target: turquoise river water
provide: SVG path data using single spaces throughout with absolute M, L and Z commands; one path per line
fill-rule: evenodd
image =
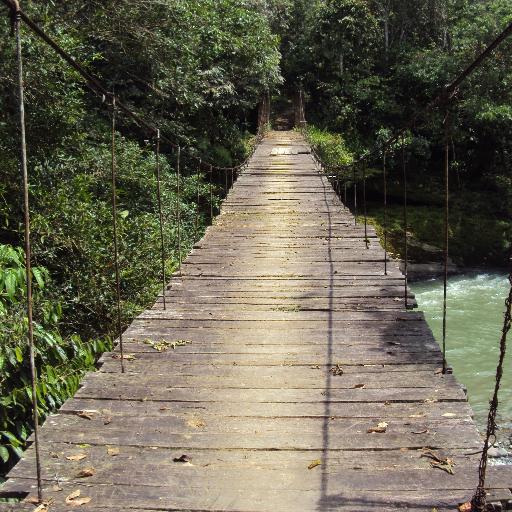
M 504 273 L 471 273 L 450 278 L 448 286 L 447 329 L 447 363 L 452 366 L 457 379 L 467 387 L 469 400 L 475 414 L 475 418 L 481 430 L 484 430 L 490 399 L 494 384 L 496 367 L 499 355 L 498 346 L 503 325 L 505 301 L 509 288 L 507 277 Z M 412 289 L 416 296 L 420 310 L 424 312 L 427 320 L 439 343 L 442 339 L 442 321 L 443 281 L 435 279 L 411 284 Z M 500 396 L 500 411 L 498 421 L 499 425 L 507 429 L 512 428 L 512 346 L 508 354 Z M 508 344 L 512 345 L 512 335 Z

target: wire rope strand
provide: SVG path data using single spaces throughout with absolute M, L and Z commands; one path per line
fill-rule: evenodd
M 116 169 L 117 165 L 116 158 L 116 99 L 112 94 L 111 109 L 111 190 L 112 212 L 113 244 L 113 260 L 115 272 L 115 285 L 117 316 L 117 330 L 119 338 L 121 372 L 125 374 L 124 353 L 122 325 L 122 320 L 120 282 L 119 253 L 118 227 L 117 222 L 117 182 Z
M 403 185 L 403 220 L 404 226 L 403 230 L 404 244 L 404 299 L 405 309 L 407 310 L 409 305 L 408 304 L 408 206 L 407 173 L 407 167 L 405 155 L 405 134 L 402 137 L 402 163 Z
M 367 208 L 366 185 L 366 164 L 364 161 L 362 165 L 363 181 L 363 198 L 364 220 L 364 235 L 365 245 L 366 249 L 369 249 L 368 228 Z
M 442 334 L 443 375 L 448 371 L 446 356 L 447 317 L 447 293 L 448 273 L 449 251 L 449 210 L 450 206 L 449 199 L 449 139 L 448 135 L 449 127 L 449 113 L 447 112 L 444 123 L 445 127 L 444 156 L 444 258 L 443 293 L 443 309 Z
M 388 275 L 388 271 L 387 262 L 388 258 L 387 247 L 387 233 L 388 229 L 387 208 L 387 153 L 388 152 L 384 151 L 383 156 L 383 191 L 384 213 L 383 231 L 384 241 L 384 275 Z
M 181 231 L 181 147 L 178 145 L 177 149 L 176 164 L 177 193 L 176 206 L 177 233 L 178 239 L 178 266 L 179 272 L 181 275 L 182 259 L 182 254 Z
M 509 293 L 505 303 L 505 312 L 501 338 L 499 347 L 500 353 L 498 364 L 496 370 L 495 384 L 492 398 L 490 402 L 490 407 L 488 415 L 486 434 L 479 467 L 479 481 L 477 489 L 471 503 L 474 511 L 481 512 L 486 511 L 486 503 L 487 495 L 485 489 L 489 447 L 495 442 L 491 443 L 495 438 L 497 426 L 496 419 L 499 403 L 499 394 L 503 373 L 503 368 L 507 350 L 507 337 L 512 325 L 512 256 L 509 262 L 510 268 L 508 280 L 509 282 Z
M 213 188 L 212 179 L 213 169 L 211 165 L 210 164 L 209 173 L 209 184 L 210 204 L 210 220 L 212 224 L 213 222 L 213 216 L 214 218 L 213 211 Z
M 13 14 L 13 25 L 16 42 L 16 51 L 18 78 L 17 83 L 18 95 L 20 141 L 20 163 L 23 186 L 24 222 L 25 268 L 26 292 L 26 301 L 28 332 L 29 358 L 31 385 L 32 416 L 33 422 L 35 455 L 37 482 L 37 493 L 39 502 L 43 503 L 43 493 L 41 463 L 39 427 L 39 414 L 37 392 L 38 381 L 35 360 L 36 347 L 34 341 L 33 308 L 32 269 L 30 205 L 28 173 L 25 114 L 25 100 L 24 77 L 22 43 L 20 9 L 16 2 L 16 10 Z
M 354 165 L 353 170 L 353 177 L 354 207 L 354 217 L 355 227 L 358 224 L 357 219 L 358 212 L 357 193 L 356 171 L 355 166 Z
M 166 302 L 166 288 L 167 284 L 166 279 L 166 258 L 165 245 L 164 224 L 164 220 L 162 204 L 161 185 L 161 176 L 160 153 L 160 145 L 161 141 L 160 134 L 160 130 L 157 131 L 155 148 L 156 168 L 157 196 L 159 219 L 159 224 L 161 248 L 161 272 L 162 286 L 163 308 L 165 311 L 167 307 Z
M 195 223 L 195 228 L 196 238 L 198 237 L 199 231 L 199 220 L 200 198 L 200 176 L 202 160 L 200 158 L 199 163 L 198 167 L 197 165 L 196 178 L 196 200 Z

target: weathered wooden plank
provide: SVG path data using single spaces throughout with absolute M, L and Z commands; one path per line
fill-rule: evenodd
M 371 490 L 363 492 L 345 489 L 342 482 L 329 479 L 322 491 L 290 489 L 269 490 L 264 493 L 259 489 L 238 489 L 234 480 L 228 488 L 216 486 L 213 480 L 209 486 L 197 488 L 190 483 L 186 486 L 169 488 L 154 486 L 140 486 L 136 484 L 115 487 L 105 484 L 92 485 L 83 483 L 79 486 L 68 483 L 61 483 L 62 492 L 52 490 L 54 483 L 45 487 L 45 492 L 56 500 L 51 510 L 70 510 L 64 507 L 65 496 L 77 489 L 81 490 L 83 496 L 92 497 L 91 505 L 98 502 L 103 507 L 119 510 L 127 507 L 162 510 L 210 511 L 219 512 L 229 510 L 240 512 L 252 512 L 257 509 L 266 512 L 272 512 L 276 510 L 335 510 L 345 512 L 360 512 L 370 510 L 389 512 L 402 510 L 431 512 L 432 508 L 440 510 L 452 510 L 472 497 L 472 489 L 455 489 L 449 492 L 408 490 L 394 491 L 377 491 Z M 28 489 L 34 492 L 35 488 L 32 480 L 14 479 L 11 485 L 13 489 Z M 511 492 L 504 490 L 492 492 L 491 499 L 503 496 L 507 499 Z

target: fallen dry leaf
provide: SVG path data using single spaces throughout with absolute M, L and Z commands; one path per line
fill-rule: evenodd
M 472 510 L 472 504 L 469 502 L 463 504 L 458 507 L 459 512 L 471 512 Z
M 136 358 L 134 354 L 126 354 L 121 357 L 121 355 L 119 354 L 115 354 L 111 357 L 114 359 L 118 359 L 119 361 L 122 357 L 123 360 L 131 361 L 136 360 Z
M 94 416 L 95 413 L 91 411 L 82 411 L 77 413 L 77 416 L 84 419 L 91 420 L 95 417 Z
M 321 461 L 322 460 L 318 459 L 313 461 L 308 465 L 308 470 L 311 470 L 315 468 L 316 467 L 321 465 Z
M 447 457 L 442 457 L 436 454 L 430 449 L 425 449 L 423 454 L 420 456 L 431 459 L 430 461 L 430 465 L 432 468 L 436 468 L 446 472 L 451 475 L 455 475 L 453 467 L 456 465 L 453 460 Z
M 76 478 L 86 478 L 94 476 L 96 472 L 96 471 L 92 466 L 82 469 L 76 476 Z
M 77 462 L 82 460 L 86 458 L 87 456 L 86 454 L 80 453 L 81 454 L 69 455 L 71 456 L 66 456 L 66 459 L 70 461 L 75 461 Z
M 76 507 L 84 505 L 88 503 L 93 499 L 89 497 L 86 497 L 80 498 L 81 492 L 80 490 L 76 490 L 67 497 L 66 497 L 65 501 L 67 505 L 74 507 Z
M 85 498 L 79 498 L 75 500 L 72 501 L 72 506 L 75 507 L 81 506 L 87 504 L 91 502 L 92 498 L 88 497 L 83 497 Z
M 104 418 L 104 425 L 110 425 L 108 424 L 112 423 L 112 417 L 108 416 Z
M 367 433 L 384 433 L 387 431 L 388 423 L 384 422 L 380 422 L 376 427 L 369 428 L 367 431 Z
M 112 447 L 114 448 L 108 448 L 107 450 L 107 454 L 110 456 L 115 456 L 119 455 L 120 451 L 120 449 L 116 447 Z
M 330 373 L 334 376 L 342 376 L 344 373 L 344 371 L 340 364 L 338 364 L 336 365 L 330 369 Z
M 43 503 L 36 507 L 33 512 L 48 512 L 48 506 Z
M 77 498 L 81 495 L 81 491 L 79 490 L 75 490 L 77 491 L 74 491 L 69 495 L 66 497 L 65 502 L 68 504 Z
M 190 427 L 198 429 L 207 427 L 206 426 L 206 422 L 202 419 L 197 417 L 198 418 L 193 418 L 189 420 L 188 421 L 187 423 Z
M 58 483 L 56 484 L 55 484 L 51 487 L 51 491 L 54 492 L 61 492 L 63 490 Z

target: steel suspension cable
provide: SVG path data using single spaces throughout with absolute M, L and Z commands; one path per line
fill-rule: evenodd
M 213 222 L 213 216 L 214 218 L 213 211 L 213 186 L 212 182 L 213 176 L 212 178 L 213 171 L 212 167 L 210 164 L 209 173 L 209 184 L 210 204 L 210 220 L 212 224 Z
M 117 312 L 117 328 L 119 339 L 121 372 L 125 374 L 124 354 L 122 325 L 121 296 L 120 287 L 119 249 L 118 236 L 117 213 L 117 182 L 116 169 L 117 165 L 116 158 L 116 101 L 115 96 L 112 96 L 111 109 L 111 191 L 112 213 L 113 243 L 113 259 L 115 274 L 115 288 Z
M 163 309 L 166 310 L 166 289 L 167 285 L 166 274 L 166 255 L 165 246 L 164 223 L 161 190 L 161 177 L 160 154 L 160 132 L 158 129 L 157 133 L 155 150 L 156 164 L 157 197 L 159 216 L 159 224 L 161 243 L 161 273 L 162 285 Z
M 403 220 L 404 226 L 403 230 L 404 244 L 404 297 L 405 309 L 408 310 L 408 211 L 407 168 L 405 154 L 405 134 L 402 137 L 402 165 L 403 187 Z
M 447 294 L 448 272 L 449 248 L 449 169 L 449 124 L 449 114 L 447 113 L 444 121 L 445 129 L 444 154 L 444 265 L 443 288 L 443 310 L 442 333 L 443 373 L 447 373 L 446 346 L 447 322 Z
M 354 221 L 356 227 L 357 225 L 357 216 L 358 212 L 357 195 L 356 169 L 354 165 L 353 170 L 353 183 L 354 191 L 353 189 L 354 195 Z
M 499 402 L 499 394 L 503 373 L 503 367 L 507 350 L 507 338 L 512 326 L 512 256 L 509 263 L 510 267 L 508 280 L 510 288 L 508 296 L 505 303 L 505 314 L 499 348 L 500 354 L 496 371 L 495 384 L 492 398 L 490 402 L 486 433 L 482 454 L 479 466 L 479 481 L 477 489 L 472 501 L 473 510 L 477 512 L 482 512 L 486 510 L 486 493 L 485 489 L 489 447 L 495 442 L 496 432 L 497 428 L 496 419 Z
M 25 268 L 26 292 L 26 300 L 29 354 L 32 412 L 36 467 L 38 501 L 43 502 L 43 496 L 40 447 L 39 426 L 39 416 L 37 392 L 38 381 L 35 360 L 35 353 L 33 313 L 32 266 L 30 205 L 26 137 L 24 75 L 20 11 L 18 3 L 14 2 L 15 10 L 13 14 L 13 26 L 16 42 L 16 51 L 18 74 L 17 78 L 20 140 L 20 164 L 22 176 L 23 188 L 24 222 Z
M 195 228 L 196 238 L 197 238 L 199 231 L 199 219 L 200 197 L 200 180 L 201 160 L 200 158 L 199 164 L 197 168 L 196 175 L 196 201 L 195 224 Z
M 363 198 L 364 220 L 364 229 L 365 243 L 366 249 L 369 249 L 369 243 L 367 229 L 367 210 L 366 187 L 366 163 L 364 162 L 362 163 L 363 185 Z
M 179 271 L 181 275 L 182 260 L 181 231 L 181 148 L 178 144 L 176 162 L 177 193 L 176 210 L 177 229 L 178 243 L 178 259 Z
M 387 208 L 387 153 L 385 150 L 383 153 L 383 191 L 384 213 L 383 231 L 384 239 L 384 275 L 388 275 L 387 264 L 388 257 L 387 246 L 387 233 L 388 229 Z

